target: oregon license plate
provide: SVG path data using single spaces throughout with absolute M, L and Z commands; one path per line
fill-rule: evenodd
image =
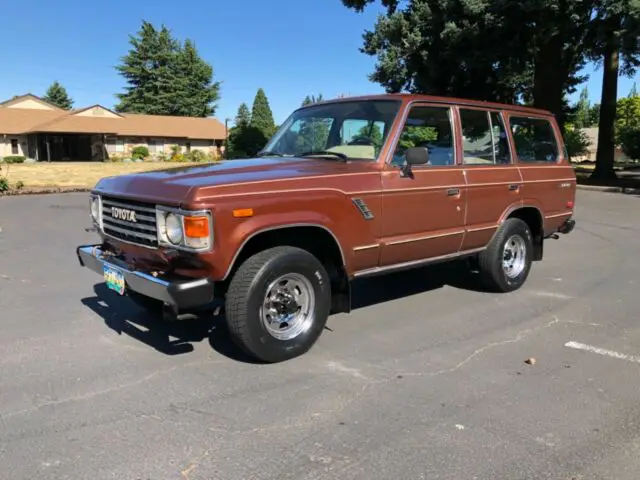
M 108 288 L 116 292 L 120 295 L 124 295 L 125 289 L 125 281 L 124 276 L 122 272 L 108 265 L 104 265 L 103 269 L 104 273 L 104 277 L 107 288 Z

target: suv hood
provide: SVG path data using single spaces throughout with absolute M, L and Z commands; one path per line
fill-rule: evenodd
M 176 206 L 193 197 L 195 190 L 206 187 L 209 192 L 215 187 L 267 180 L 274 180 L 346 172 L 352 170 L 352 165 L 329 159 L 294 158 L 271 157 L 221 161 L 210 164 L 172 168 L 102 178 L 95 187 L 95 192 L 149 201 Z

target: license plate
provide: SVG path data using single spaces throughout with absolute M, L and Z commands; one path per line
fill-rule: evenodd
M 122 272 L 110 266 L 106 265 L 103 268 L 104 273 L 104 277 L 107 288 L 116 292 L 120 295 L 124 295 L 125 289 L 125 281 L 124 276 Z

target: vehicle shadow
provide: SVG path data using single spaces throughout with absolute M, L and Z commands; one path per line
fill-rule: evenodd
M 354 281 L 352 285 L 352 309 L 355 310 L 398 299 L 425 293 L 449 286 L 463 290 L 479 292 L 487 292 L 476 279 L 465 261 L 452 261 L 452 262 L 418 268 Z
M 121 297 L 107 289 L 104 284 L 96 284 L 94 288 L 95 296 L 82 299 L 82 303 L 102 318 L 107 326 L 120 335 L 125 334 L 145 344 L 166 355 L 180 355 L 189 353 L 194 350 L 194 344 L 207 340 L 212 348 L 219 353 L 233 360 L 245 363 L 258 363 L 234 344 L 229 335 L 223 315 L 214 316 L 211 311 L 174 321 L 165 321 L 160 314 L 155 314 L 140 308 L 132 301 L 125 297 Z
M 155 315 L 140 308 L 128 298 L 119 296 L 108 289 L 103 283 L 94 285 L 94 296 L 82 299 L 82 303 L 102 318 L 106 326 L 120 335 L 124 334 L 168 356 L 187 354 L 195 350 L 194 344 L 207 340 L 215 351 L 235 361 L 255 364 L 260 363 L 242 351 L 230 338 L 223 313 L 215 315 L 210 311 L 173 321 L 165 321 L 160 314 Z M 427 267 L 360 280 L 353 283 L 352 298 L 352 309 L 356 310 L 393 300 L 433 291 L 448 285 L 457 288 L 479 291 L 466 265 L 462 262 L 453 262 L 449 264 Z

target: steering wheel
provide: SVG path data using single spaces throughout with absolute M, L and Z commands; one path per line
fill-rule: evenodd
M 358 137 L 348 143 L 350 144 L 348 145 L 361 145 L 370 146 L 374 145 L 373 141 L 370 139 L 366 137 Z

